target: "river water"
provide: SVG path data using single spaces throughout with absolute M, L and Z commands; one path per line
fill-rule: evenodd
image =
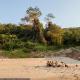
M 62 61 L 68 64 L 80 64 L 80 61 L 72 59 L 73 58 L 65 57 L 49 57 L 51 58 L 46 58 L 47 60 L 51 60 Z

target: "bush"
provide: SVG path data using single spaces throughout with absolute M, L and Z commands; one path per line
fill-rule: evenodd
M 32 51 L 30 49 L 24 48 L 21 50 L 25 53 L 30 53 Z
M 36 44 L 37 43 L 30 42 L 32 41 L 29 41 L 25 42 L 24 48 L 25 47 L 29 49 L 33 49 Z
M 37 44 L 34 46 L 34 50 L 37 51 L 47 51 L 47 46 L 46 46 L 42 44 Z
M 10 58 L 24 58 L 29 57 L 29 53 L 23 51 L 23 49 L 17 49 L 16 51 L 16 49 L 12 51 L 4 51 L 4 54 L 3 52 L 2 56 Z

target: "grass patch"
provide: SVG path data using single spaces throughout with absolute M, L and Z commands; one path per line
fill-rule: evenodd
M 40 57 L 45 57 L 45 55 L 50 55 L 53 54 L 54 55 L 54 53 L 60 51 L 61 49 L 66 49 L 69 48 L 69 47 L 66 47 L 66 46 L 49 46 L 49 45 L 38 44 L 40 43 L 26 42 L 22 48 L 13 49 L 13 50 L 2 50 L 0 51 L 0 55 L 1 57 L 7 57 L 7 58 L 29 58 L 32 57 L 33 58 L 33 57 L 37 57 L 40 58 Z M 72 47 L 74 48 L 80 50 L 80 46 L 75 46 L 75 47 Z M 70 47 L 70 48 L 72 48 Z
M 29 57 L 29 52 L 28 54 L 27 50 L 25 51 L 22 49 L 16 49 L 18 50 L 8 51 L 3 51 L 2 55 L 3 57 L 14 58 L 25 58 Z

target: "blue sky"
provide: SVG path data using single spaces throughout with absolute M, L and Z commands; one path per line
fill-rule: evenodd
M 63 27 L 72 27 L 70 26 L 75 27 L 75 26 L 79 27 L 80 25 L 80 0 L 0 0 L 0 23 L 13 23 L 17 24 L 21 22 L 20 19 L 25 16 L 25 12 L 28 7 L 31 6 L 33 7 L 38 6 L 42 12 L 43 14 L 40 18 L 44 23 L 44 18 L 47 13 L 53 13 L 56 18 L 54 20 L 55 23 Z

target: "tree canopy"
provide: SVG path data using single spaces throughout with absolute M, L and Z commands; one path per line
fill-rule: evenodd
M 34 7 L 30 7 L 26 10 L 26 14 L 24 18 L 22 18 L 22 20 L 28 22 L 32 23 L 33 24 L 28 24 L 24 25 L 24 24 L 19 25 L 13 24 L 9 23 L 11 24 L 0 24 L 0 49 L 6 49 L 4 48 L 13 49 L 18 48 L 25 47 L 25 43 L 29 41 L 33 42 L 34 43 L 39 43 L 48 45 L 57 46 L 62 46 L 73 45 L 71 46 L 76 45 L 80 45 L 80 27 L 76 28 L 62 28 L 58 25 L 52 22 L 52 18 L 53 19 L 56 17 L 52 15 L 54 14 L 49 13 L 46 17 L 47 23 L 46 21 L 47 26 L 44 28 L 42 23 L 41 22 L 39 18 L 42 14 L 42 13 L 38 7 L 32 8 Z

